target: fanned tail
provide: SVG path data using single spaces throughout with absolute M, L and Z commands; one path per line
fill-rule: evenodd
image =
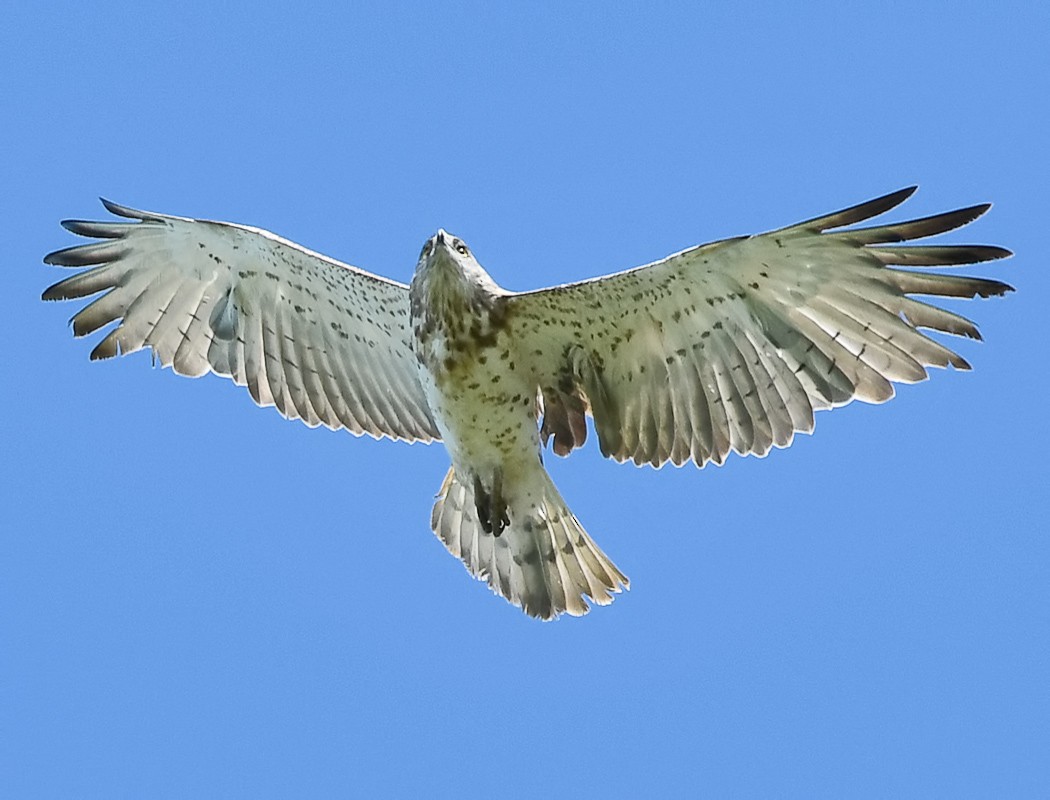
M 628 579 L 595 544 L 566 505 L 545 471 L 542 498 L 531 508 L 510 507 L 510 524 L 498 537 L 484 531 L 478 520 L 473 490 L 458 480 L 453 467 L 447 474 L 432 511 L 431 527 L 451 553 L 461 559 L 470 573 L 480 580 L 485 580 L 494 591 L 532 616 L 548 620 L 565 613 L 579 617 L 591 610 L 587 600 L 599 605 L 611 604 L 614 594 L 629 586 Z

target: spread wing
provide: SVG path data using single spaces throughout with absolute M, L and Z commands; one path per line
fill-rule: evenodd
M 1010 256 L 1003 248 L 977 245 L 899 245 L 966 225 L 987 210 L 987 204 L 902 223 L 838 230 L 886 212 L 912 195 L 912 187 L 845 210 L 762 235 L 722 241 L 691 248 L 644 267 L 588 281 L 511 296 L 507 320 L 543 390 L 543 437 L 554 436 L 554 451 L 563 455 L 582 443 L 586 434 L 585 413 L 592 413 L 602 453 L 613 458 L 651 464 L 723 462 L 729 451 L 764 455 L 772 446 L 787 447 L 796 431 L 811 432 L 814 410 L 840 406 L 856 398 L 877 404 L 893 397 L 893 383 L 925 380 L 929 366 L 970 368 L 962 357 L 918 330 L 924 328 L 980 339 L 973 322 L 910 296 L 966 297 L 1000 295 L 1012 288 L 998 281 L 896 268 L 957 266 Z
M 50 253 L 45 263 L 70 267 L 93 266 L 51 286 L 43 295 L 44 300 L 75 299 L 104 293 L 71 318 L 75 336 L 87 335 L 114 321 L 120 321 L 91 352 L 93 360 L 150 347 L 161 364 L 189 377 L 214 372 L 247 386 L 255 402 L 307 423 L 394 439 L 429 441 L 439 437 L 416 375 L 416 361 L 410 345 L 408 287 L 316 254 L 266 231 L 233 224 L 190 219 L 133 210 L 103 200 L 109 212 L 133 221 L 98 222 L 71 220 L 62 224 L 73 233 L 101 240 Z

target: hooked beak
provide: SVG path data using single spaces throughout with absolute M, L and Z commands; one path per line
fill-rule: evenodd
M 439 228 L 437 232 L 429 239 L 427 244 L 420 258 L 432 260 L 433 263 L 441 263 L 453 261 L 452 250 L 451 245 L 452 239 L 444 229 Z
M 456 238 L 440 227 L 437 232 L 428 240 L 428 248 L 426 255 L 439 261 L 456 261 L 456 256 L 452 249 Z

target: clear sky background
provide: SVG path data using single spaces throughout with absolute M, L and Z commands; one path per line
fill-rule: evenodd
M 1041 3 L 783 4 L 372 4 L 337 11 L 304 4 L 65 3 L 7 7 L 0 31 L 0 237 L 4 246 L 0 415 L 0 793 L 10 797 L 367 796 L 1046 796 L 1050 791 L 1050 557 L 1046 356 L 1050 11 Z M 40 303 L 40 291 L 66 273 L 40 264 L 45 252 L 75 243 L 57 224 L 62 217 L 105 218 L 98 194 L 135 207 L 254 224 L 361 267 L 407 282 L 421 245 L 440 225 L 464 237 L 496 279 L 511 289 L 533 288 L 637 265 L 702 241 L 767 230 L 915 183 L 923 188 L 894 219 L 994 200 L 992 213 L 948 240 L 1007 245 L 1017 256 L 972 270 L 1017 285 L 1008 298 L 952 305 L 979 322 L 987 342 L 954 341 L 974 372 L 941 372 L 884 406 L 855 405 L 818 417 L 816 434 L 762 460 L 731 457 L 725 468 L 651 470 L 601 461 L 595 446 L 548 464 L 577 516 L 632 580 L 632 591 L 584 618 L 535 623 L 473 581 L 428 530 L 431 502 L 449 463 L 443 449 L 372 441 L 287 422 L 223 379 L 188 380 L 150 367 L 148 354 L 94 365 L 66 325 L 76 306 Z

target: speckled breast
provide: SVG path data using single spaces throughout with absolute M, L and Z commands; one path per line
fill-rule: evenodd
M 421 383 L 444 440 L 455 461 L 471 462 L 477 468 L 487 462 L 503 462 L 524 447 L 534 451 L 538 445 L 535 411 L 536 393 L 521 369 L 505 325 L 505 308 L 502 297 L 475 293 L 467 297 L 452 292 L 426 298 L 417 292 L 412 304 L 412 327 Z

